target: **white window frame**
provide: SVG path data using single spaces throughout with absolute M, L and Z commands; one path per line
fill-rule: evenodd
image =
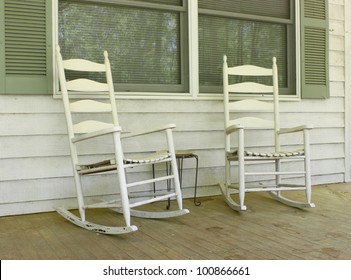
M 190 100 L 222 100 L 223 98 L 222 94 L 201 93 L 199 89 L 199 53 L 198 30 L 198 0 L 188 0 L 188 31 L 189 37 L 188 41 L 189 57 L 189 92 L 181 93 L 153 92 L 116 92 L 116 98 L 121 99 L 161 99 Z M 281 100 L 293 101 L 297 101 L 301 100 L 300 55 L 300 0 L 295 0 L 295 18 L 296 30 L 295 34 L 296 38 L 296 54 L 295 58 L 296 62 L 296 93 L 289 95 L 281 95 Z M 54 0 L 53 11 L 53 43 L 55 47 L 58 43 L 58 0 Z M 56 67 L 54 67 L 54 98 L 61 98 L 61 94 L 58 90 L 58 76 L 56 72 Z M 242 96 L 240 98 L 252 98 L 252 95 Z M 264 99 L 264 96 L 257 96 L 258 99 Z M 56 58 L 54 54 L 54 66 L 56 64 Z

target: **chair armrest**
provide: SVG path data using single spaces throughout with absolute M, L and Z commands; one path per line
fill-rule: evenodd
M 229 126 L 225 128 L 225 131 L 226 135 L 230 134 L 240 129 L 244 129 L 244 126 L 240 124 L 232 124 L 234 125 L 229 125 Z
M 122 130 L 120 126 L 114 126 L 112 127 L 96 131 L 90 133 L 86 133 L 82 135 L 75 137 L 71 139 L 72 143 L 74 143 L 92 138 L 102 136 L 107 134 L 111 134 L 117 132 L 121 132 L 121 130 Z
M 303 131 L 307 129 L 309 130 L 313 128 L 313 126 L 311 125 L 303 125 L 299 126 L 290 128 L 285 128 L 281 129 L 276 133 L 280 134 L 284 134 L 298 132 Z
M 162 126 L 149 129 L 136 132 L 132 132 L 124 134 L 121 135 L 121 139 L 133 137 L 139 136 L 147 134 L 149 134 L 162 131 L 169 129 L 172 129 L 176 127 L 176 125 L 174 124 L 167 124 L 169 125 L 164 125 Z

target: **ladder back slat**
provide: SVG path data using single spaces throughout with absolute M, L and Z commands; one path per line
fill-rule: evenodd
M 68 81 L 66 84 L 67 90 L 72 91 L 92 92 L 106 92 L 109 90 L 108 85 L 107 83 L 102 83 L 95 81 L 87 79 L 74 79 L 76 80 Z
M 228 85 L 228 92 L 245 93 L 273 93 L 273 86 L 270 86 L 257 83 L 253 82 L 242 82 L 244 83 L 231 84 L 233 85 Z
M 228 125 L 230 126 L 233 125 L 241 125 L 245 127 L 246 128 L 274 128 L 274 121 L 267 120 L 255 117 L 241 117 L 243 118 L 233 119 L 235 120 L 230 120 Z
M 93 100 L 80 100 L 70 104 L 70 108 L 71 112 L 77 112 L 84 113 L 91 112 L 95 113 L 102 112 L 100 113 L 106 112 L 110 112 L 112 111 L 111 104 L 101 102 Z
M 71 59 L 63 61 L 63 65 L 66 70 L 81 71 L 105 72 L 106 70 L 106 66 L 103 64 L 97 63 L 90 61 L 82 59 Z
M 227 69 L 227 74 L 231 75 L 248 76 L 272 76 L 273 74 L 272 69 L 265 68 L 257 66 L 251 65 L 240 65 L 242 66 L 231 67 Z
M 273 112 L 274 108 L 274 104 L 270 102 L 263 101 L 251 99 L 244 99 L 246 100 L 242 100 L 229 103 L 229 109 L 230 111 L 241 112 L 253 112 L 251 111 L 258 112 Z
M 74 125 L 73 126 L 74 133 L 81 134 L 85 133 L 89 133 L 104 129 L 110 128 L 114 126 L 112 123 L 108 123 L 92 120 L 88 120 L 76 124 Z

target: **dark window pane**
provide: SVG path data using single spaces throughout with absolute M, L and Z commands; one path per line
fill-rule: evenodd
M 258 65 L 264 67 L 272 67 L 272 56 L 277 57 L 278 64 L 278 68 L 280 72 L 280 87 L 286 87 L 286 63 L 287 52 L 286 37 L 286 28 L 284 24 L 279 24 L 240 20 L 209 16 L 199 16 L 199 36 L 200 86 L 218 86 L 222 85 L 222 60 L 224 53 L 228 58 L 228 62 L 229 66 L 248 64 Z
M 64 59 L 74 57 L 79 57 L 102 62 L 104 49 L 108 51 L 112 67 L 113 77 L 117 91 L 126 90 L 137 90 L 136 85 L 155 85 L 157 91 L 157 85 L 181 85 L 180 21 L 180 12 L 114 5 L 85 3 L 61 0 L 59 4 L 59 43 L 61 47 Z M 180 1 L 160 1 L 164 3 Z M 163 86 L 160 91 L 166 90 Z M 147 1 L 151 2 L 161 2 L 159 1 Z

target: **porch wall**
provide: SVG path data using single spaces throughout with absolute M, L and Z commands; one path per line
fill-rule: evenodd
M 76 206 L 75 195 L 64 116 L 61 101 L 48 96 L 6 96 L 2 95 L 0 102 L 0 216 L 18 214 L 48 211 L 59 205 Z M 131 131 L 166 123 L 174 123 L 178 126 L 174 133 L 176 149 L 192 149 L 199 157 L 198 196 L 220 194 L 217 184 L 224 176 L 223 110 L 221 101 L 167 100 L 125 100 L 117 100 L 122 129 L 126 131 Z M 331 98 L 324 100 L 303 100 L 299 102 L 281 102 L 281 117 L 282 127 L 306 123 L 313 124 L 315 128 L 311 133 L 312 155 L 312 181 L 313 185 L 343 182 L 345 174 L 345 127 L 344 48 L 345 44 L 344 13 L 344 0 L 331 0 L 329 4 L 330 8 L 330 64 Z M 193 195 L 193 165 L 190 159 L 185 162 L 183 181 L 184 195 L 188 197 Z M 246 138 L 252 146 L 268 146 L 268 134 L 256 142 L 257 136 L 253 134 Z M 105 195 L 113 193 L 115 190 L 108 186 L 113 177 L 106 175 L 100 188 Z M 96 179 L 93 175 L 87 182 L 89 195 L 93 196 L 98 193 L 93 189 Z M 158 146 L 159 138 L 149 138 L 149 151 Z M 84 147 L 86 155 L 95 154 L 95 146 Z M 139 145 L 127 144 L 126 151 L 139 150 Z M 143 176 L 143 174 L 133 172 L 132 176 Z M 103 149 L 108 148 L 110 143 L 106 142 Z

